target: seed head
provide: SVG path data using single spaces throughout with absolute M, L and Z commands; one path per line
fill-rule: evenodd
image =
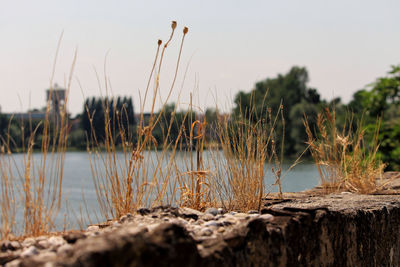
M 185 34 L 189 33 L 188 32 L 188 28 L 186 27 L 184 27 L 183 32 Z
M 162 40 L 160 38 L 158 41 L 158 45 L 159 47 L 162 43 Z
M 176 21 L 172 21 L 171 27 L 174 31 L 176 27 L 177 26 L 177 22 Z

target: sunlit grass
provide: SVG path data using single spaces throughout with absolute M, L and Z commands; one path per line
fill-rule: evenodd
M 1 232 L 2 238 L 6 238 L 12 234 L 21 234 L 35 236 L 46 233 L 55 228 L 54 221 L 61 207 L 63 172 L 68 136 L 68 116 L 66 109 L 68 102 L 68 95 L 76 59 L 75 53 L 68 81 L 64 104 L 56 114 L 51 109 L 52 94 L 55 94 L 52 85 L 54 69 L 50 82 L 49 98 L 46 107 L 45 119 L 34 127 L 30 121 L 29 129 L 25 129 L 23 120 L 21 120 L 21 144 L 16 144 L 10 132 L 1 139 L 1 147 L 0 166 L 2 190 L 1 197 L 1 219 L 2 223 Z M 18 224 L 15 220 L 19 202 L 22 202 L 23 216 L 23 222 L 22 229 L 17 229 Z M 18 147 L 22 149 L 23 163 L 16 162 L 13 157 L 13 153 Z M 40 143 L 40 161 L 35 161 L 33 157 L 35 142 Z M 61 40 L 60 37 L 54 64 L 55 65 Z M 29 130 L 28 138 L 24 138 L 27 130 Z M 36 135 L 41 128 L 41 137 Z M 9 130 L 11 128 L 11 117 Z
M 325 192 L 331 192 L 345 190 L 358 193 L 372 193 L 382 189 L 382 184 L 378 182 L 381 178 L 385 165 L 381 162 L 377 156 L 379 146 L 378 141 L 378 137 L 380 121 L 377 123 L 373 138 L 370 142 L 365 140 L 365 128 L 361 122 L 357 127 L 357 131 L 353 131 L 352 119 L 340 132 L 337 127 L 335 110 L 332 112 L 327 108 L 325 112 L 318 114 L 315 132 L 314 134 L 306 118 L 304 122 L 305 123 L 311 155 L 314 159 L 320 175 L 321 185 Z

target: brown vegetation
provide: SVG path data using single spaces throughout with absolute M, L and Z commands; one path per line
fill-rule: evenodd
M 378 145 L 377 139 L 378 135 L 379 121 L 373 139 L 370 143 L 365 141 L 365 130 L 361 121 L 354 133 L 352 119 L 341 131 L 337 129 L 336 122 L 335 111 L 332 112 L 327 108 L 324 113 L 318 114 L 316 132 L 314 135 L 306 117 L 304 121 L 308 137 L 308 143 L 312 157 L 314 159 L 320 175 L 321 181 L 321 185 L 327 193 L 334 191 L 346 190 L 358 193 L 372 193 L 380 189 L 382 185 L 378 181 L 382 176 L 384 165 L 377 157 Z
M 27 140 L 24 137 L 24 125 L 21 121 L 22 137 L 22 146 L 23 161 L 22 165 L 13 158 L 12 148 L 14 144 L 14 140 L 10 133 L 6 137 L 1 139 L 1 156 L 0 161 L 1 183 L 1 220 L 2 224 L 1 231 L 1 237 L 6 238 L 11 234 L 22 229 L 16 229 L 17 224 L 15 220 L 19 199 L 23 202 L 23 220 L 22 233 L 25 235 L 31 235 L 36 236 L 48 232 L 54 228 L 54 221 L 61 206 L 63 172 L 65 153 L 67 145 L 68 133 L 68 118 L 65 107 L 68 101 L 68 94 L 70 86 L 76 58 L 76 53 L 75 53 L 68 81 L 67 90 L 67 94 L 64 100 L 65 104 L 57 114 L 51 113 L 51 94 L 54 92 L 51 86 L 49 99 L 47 103 L 45 120 L 34 128 L 31 123 Z M 33 157 L 35 137 L 40 126 L 42 128 L 40 142 L 40 161 L 36 163 Z M 60 39 L 55 58 L 54 65 L 55 66 L 61 39 Z M 54 73 L 53 67 L 53 73 L 49 83 L 52 84 Z

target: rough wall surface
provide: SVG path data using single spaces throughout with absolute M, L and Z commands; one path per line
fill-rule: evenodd
M 21 248 L 22 253 L 8 261 L 8 266 L 87 266 L 312 266 L 400 266 L 400 204 L 398 195 L 379 195 L 371 196 L 348 194 L 340 194 L 324 196 L 313 196 L 298 194 L 285 202 L 276 204 L 266 203 L 266 207 L 258 214 L 253 211 L 246 213 L 225 213 L 212 210 L 203 213 L 189 209 L 179 209 L 167 207 L 160 207 L 150 210 L 144 209 L 136 216 L 126 216 L 117 221 L 98 226 L 92 226 L 83 233 L 65 233 L 60 246 L 51 248 L 43 245 L 43 238 L 31 241 L 29 248 Z M 46 251 L 27 256 L 25 252 L 33 247 L 39 248 L 42 241 L 41 250 Z

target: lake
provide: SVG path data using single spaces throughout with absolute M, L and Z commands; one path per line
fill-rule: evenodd
M 88 155 L 86 152 L 67 152 L 64 163 L 63 194 L 63 203 L 56 221 L 57 229 L 62 230 L 67 221 L 66 229 L 74 229 L 79 228 L 79 220 L 83 217 L 82 223 L 85 228 L 88 223 L 95 223 L 104 220 L 101 216 L 93 181 Z M 319 184 L 319 176 L 317 170 L 314 164 L 309 162 L 304 162 L 297 165 L 292 169 L 286 173 L 282 180 L 282 188 L 284 192 L 297 192 L 312 188 Z M 271 192 L 278 191 L 276 187 L 271 185 L 275 182 L 268 174 L 265 180 L 267 192 Z M 23 154 L 15 154 L 13 157 L 17 165 L 21 166 L 23 159 Z M 22 220 L 23 210 L 22 206 L 18 209 L 17 220 L 18 224 Z M 177 161 L 181 161 L 187 160 L 187 154 L 176 154 Z M 34 154 L 33 157 L 36 163 L 40 163 L 40 154 Z M 289 168 L 292 163 L 283 163 L 283 173 Z M 158 152 L 149 152 L 151 157 L 156 157 Z M 122 152 L 118 156 L 122 158 Z M 265 168 L 268 169 L 267 163 Z M 205 161 L 210 160 L 206 158 Z

